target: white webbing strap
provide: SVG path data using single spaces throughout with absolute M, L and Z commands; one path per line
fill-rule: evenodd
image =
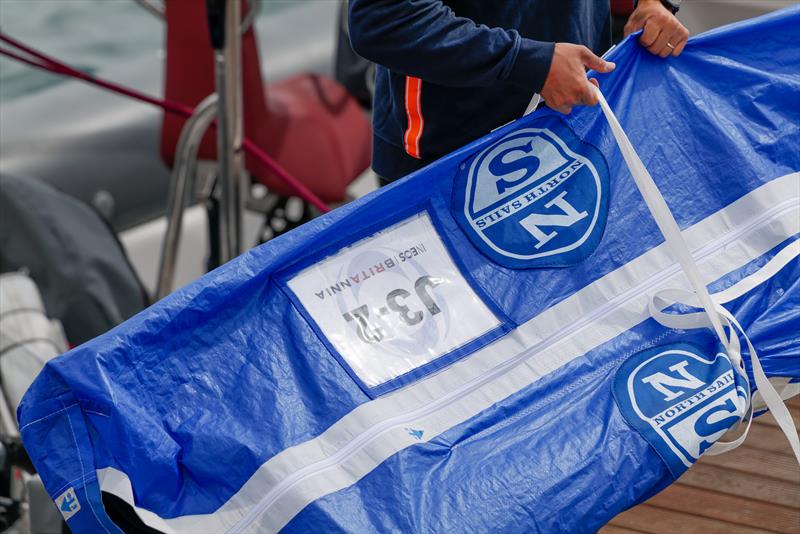
M 725 339 L 722 325 L 718 316 L 713 311 L 713 303 L 689 249 L 669 208 L 652 178 L 637 154 L 613 112 L 599 89 L 595 87 L 601 108 L 607 119 L 621 152 L 638 188 L 644 199 L 668 246 L 688 278 L 700 301 L 702 307 L 707 313 L 711 324 L 716 334 L 721 340 Z
M 790 412 L 766 375 L 761 365 L 755 349 L 742 327 L 734 315 L 721 305 L 717 305 L 717 311 L 726 319 L 741 333 L 748 347 L 753 375 L 756 386 L 762 397 L 767 407 L 786 436 L 794 453 L 796 460 L 800 465 L 800 438 Z M 734 331 L 732 336 L 736 337 Z
M 736 318 L 722 306 L 713 301 L 703 281 L 696 263 L 669 208 L 655 183 L 642 162 L 613 112 L 599 89 L 595 88 L 599 103 L 632 176 L 667 244 L 686 275 L 695 293 L 682 292 L 678 290 L 666 290 L 650 299 L 650 312 L 655 319 L 666 326 L 683 329 L 711 326 L 725 348 L 735 369 L 741 373 L 743 368 L 738 331 L 747 343 L 755 383 L 763 398 L 788 440 L 799 464 L 800 460 L 800 439 L 790 413 L 764 372 L 754 348 Z M 663 307 L 656 304 L 656 300 L 679 302 L 703 309 L 704 312 L 678 315 L 663 313 Z M 747 424 L 745 432 L 732 442 L 717 444 L 708 450 L 717 454 L 737 447 L 745 440 L 752 417 L 752 404 L 748 399 Z M 730 331 L 730 336 L 726 335 L 723 321 Z
M 735 354 L 741 357 L 739 335 L 746 341 L 755 383 L 767 407 L 772 413 L 789 442 L 799 464 L 800 462 L 800 440 L 792 417 L 773 385 L 764 372 L 755 348 L 734 315 L 720 304 L 715 302 L 714 309 L 719 314 L 724 325 L 731 334 L 729 339 L 722 341 L 729 354 Z M 652 317 L 661 324 L 670 328 L 683 329 L 705 328 L 710 326 L 707 314 L 703 312 L 679 314 L 666 313 L 663 310 L 675 304 L 682 304 L 699 308 L 699 302 L 695 293 L 679 289 L 666 289 L 652 296 L 649 303 L 649 310 Z M 706 454 L 715 455 L 734 449 L 744 442 L 751 424 L 753 413 L 752 402 L 750 402 L 746 416 L 747 422 L 745 430 L 733 442 L 718 442 L 706 451 Z M 741 372 L 749 390 L 749 383 L 746 374 Z M 747 398 L 751 398 L 750 391 Z

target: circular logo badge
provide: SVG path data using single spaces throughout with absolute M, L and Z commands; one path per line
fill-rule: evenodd
M 455 183 L 453 208 L 454 216 L 474 244 L 495 262 L 513 268 L 558 267 L 573 265 L 587 257 L 596 247 L 604 230 L 608 204 L 609 174 L 605 159 L 597 148 L 582 141 L 558 118 L 549 117 L 536 123 L 537 127 L 523 127 L 508 134 L 477 153 L 461 164 Z

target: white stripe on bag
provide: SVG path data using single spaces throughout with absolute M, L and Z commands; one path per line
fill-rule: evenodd
M 415 428 L 424 429 L 424 442 L 479 413 L 486 407 L 505 398 L 648 318 L 647 305 L 649 292 L 665 286 L 690 287 L 678 264 L 674 263 L 664 243 L 591 284 L 517 328 L 514 332 L 437 374 L 381 398 L 360 405 L 319 436 L 278 453 L 258 469 L 242 488 L 215 513 L 164 519 L 134 505 L 127 475 L 111 468 L 99 470 L 101 488 L 129 502 L 145 523 L 166 532 L 227 531 L 236 532 L 251 528 L 261 532 L 279 530 L 306 505 L 323 496 L 353 484 L 391 455 L 420 441 L 405 433 L 409 414 L 425 413 L 432 404 L 439 408 L 412 422 Z M 707 278 L 718 278 L 760 256 L 800 230 L 799 172 L 772 180 L 683 232 L 696 260 L 702 261 Z M 574 317 L 586 316 L 587 310 L 599 311 L 596 321 L 575 323 Z M 469 389 L 457 402 L 441 403 L 456 391 L 461 391 Z M 498 373 L 495 379 L 481 382 L 482 377 Z M 748 277 L 738 284 L 753 282 Z M 467 387 L 480 382 L 474 390 Z

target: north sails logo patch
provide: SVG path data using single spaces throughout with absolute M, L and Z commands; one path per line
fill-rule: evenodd
M 705 355 L 698 347 L 688 344 L 675 344 L 650 349 L 636 354 L 621 365 L 616 374 L 614 384 L 614 396 L 621 412 L 630 425 L 637 429 L 664 459 L 673 475 L 677 477 L 690 466 L 729 429 L 739 421 L 745 412 L 747 403 L 746 387 L 741 377 L 733 368 L 726 354 Z
M 521 128 L 510 133 L 461 164 L 455 183 L 453 209 L 454 216 L 474 244 L 495 262 L 511 268 L 556 267 L 572 265 L 586 258 L 596 247 L 604 230 L 608 204 L 609 172 L 604 156 L 594 147 L 582 141 L 558 118 L 548 117 L 534 123 L 536 127 Z

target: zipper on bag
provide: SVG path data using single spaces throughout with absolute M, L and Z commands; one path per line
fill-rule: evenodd
M 494 367 L 482 375 L 460 386 L 449 393 L 417 409 L 384 420 L 361 433 L 334 454 L 301 468 L 285 478 L 271 490 L 244 516 L 228 532 L 232 534 L 243 532 L 269 508 L 297 484 L 319 473 L 343 463 L 353 454 L 384 434 L 406 426 L 415 421 L 426 417 L 456 402 L 477 389 L 501 376 L 517 366 L 566 338 L 571 337 L 594 322 L 620 308 L 633 299 L 647 294 L 662 283 L 680 273 L 682 268 L 676 261 L 665 268 L 594 309 L 591 313 L 560 329 L 523 351 Z M 743 236 L 768 223 L 800 205 L 800 198 L 796 197 L 786 200 L 763 213 L 744 226 L 733 229 L 693 252 L 692 257 L 698 262 L 719 251 Z

